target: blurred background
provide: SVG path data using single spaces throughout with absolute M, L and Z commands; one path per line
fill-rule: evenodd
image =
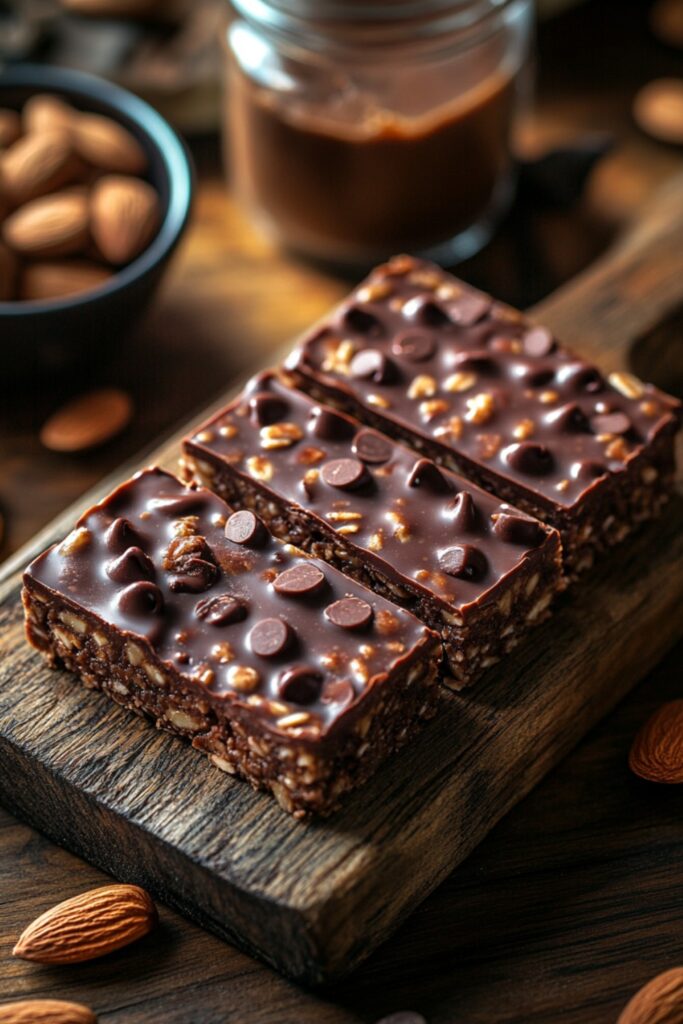
M 47 373 L 0 374 L 0 556 L 7 556 L 96 481 L 180 425 L 253 369 L 276 359 L 286 343 L 314 321 L 358 279 L 365 259 L 383 254 L 365 249 L 354 204 L 364 187 L 374 215 L 386 199 L 387 223 L 393 223 L 407 188 L 418 199 L 425 162 L 416 140 L 404 146 L 405 117 L 387 118 L 379 125 L 390 151 L 366 147 L 347 122 L 385 115 L 337 103 L 339 84 L 326 78 L 316 36 L 307 37 L 304 55 L 291 53 L 290 25 L 263 28 L 245 15 L 246 0 L 232 8 L 223 0 L 0 0 L 0 63 L 6 72 L 30 64 L 87 71 L 142 97 L 185 138 L 195 166 L 193 207 L 187 230 L 145 317 L 129 324 L 114 346 L 101 341 L 102 322 L 91 318 L 71 356 L 68 337 L 57 339 L 64 352 Z M 415 114 L 427 116 L 424 143 L 449 156 L 459 208 L 446 208 L 436 180 L 429 210 L 452 236 L 464 229 L 463 210 L 479 217 L 474 183 L 465 174 L 471 161 L 499 187 L 493 213 L 481 212 L 486 228 L 459 251 L 439 250 L 442 263 L 473 250 L 456 271 L 466 279 L 521 307 L 529 306 L 578 273 L 600 254 L 658 186 L 683 167 L 683 7 L 681 0 L 583 0 L 542 0 L 536 9 L 521 0 L 502 7 L 519 11 L 518 23 L 492 26 L 496 57 L 515 87 L 512 100 L 485 82 L 467 82 L 474 98 L 452 108 L 442 124 L 427 117 L 443 98 L 438 89 Z M 58 452 L 43 428 L 51 416 L 73 398 L 103 387 L 120 390 L 130 405 L 112 436 L 97 446 Z M 311 210 L 322 165 L 337 223 L 302 225 L 298 203 Z M 451 54 L 437 69 L 446 92 L 466 74 L 466 46 L 458 39 L 459 64 Z M 365 78 L 376 95 L 407 78 L 384 68 Z M 432 239 L 411 239 L 409 223 L 404 237 L 386 238 L 386 246 L 430 250 Z M 321 142 L 324 118 L 335 117 L 341 144 L 332 150 Z M 643 372 L 656 380 L 658 369 L 656 343 Z M 0 303 L 0 344 L 13 344 L 1 318 L 9 303 Z M 406 164 L 393 176 L 394 152 L 406 155 Z M 419 56 L 429 71 L 438 67 L 431 52 Z M 465 138 L 470 162 L 456 159 Z M 479 18 L 484 2 L 465 3 Z M 291 16 L 291 2 L 270 4 Z M 354 104 L 368 104 L 367 95 L 354 95 Z M 356 43 L 343 39 L 347 54 Z M 370 227 L 381 242 L 381 226 Z

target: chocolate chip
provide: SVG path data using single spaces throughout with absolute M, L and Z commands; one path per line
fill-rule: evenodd
M 468 544 L 451 547 L 439 555 L 439 563 L 442 570 L 449 575 L 462 579 L 473 581 L 481 579 L 485 574 L 488 568 L 488 563 L 485 555 L 477 548 Z
M 105 543 L 108 549 L 113 552 L 118 552 L 132 546 L 136 546 L 140 547 L 142 543 L 140 536 L 132 525 L 129 520 L 119 517 L 114 520 L 108 528 L 105 534 Z
M 554 469 L 554 461 L 551 451 L 544 445 L 532 442 L 524 442 L 511 445 L 503 452 L 505 460 L 510 467 L 518 472 L 532 476 L 543 476 L 549 474 Z
M 360 460 L 353 458 L 340 458 L 325 463 L 321 470 L 321 477 L 327 485 L 344 490 L 353 490 L 367 479 L 367 472 L 364 465 Z
M 255 425 L 261 427 L 285 420 L 288 410 L 288 405 L 285 400 L 269 392 L 258 392 L 249 399 L 250 418 Z
M 414 488 L 420 488 L 437 493 L 446 493 L 451 490 L 451 486 L 435 463 L 425 458 L 420 458 L 413 464 L 406 481 L 408 486 Z
M 380 384 L 389 384 L 395 379 L 395 370 L 394 365 L 385 354 L 376 349 L 366 349 L 357 353 L 350 362 L 350 373 L 355 379 L 370 380 Z
M 395 354 L 413 362 L 420 362 L 429 359 L 434 353 L 436 345 L 433 337 L 427 333 L 407 332 L 398 336 L 393 340 L 392 350 Z
M 448 323 L 449 318 L 443 307 L 435 301 L 431 293 L 418 294 L 405 302 L 402 308 L 402 313 L 405 318 L 421 324 L 432 326 L 441 326 Z
M 267 530 L 257 515 L 249 510 L 241 510 L 232 514 L 226 522 L 224 530 L 226 538 L 235 543 L 252 547 L 264 542 L 267 536 Z
M 513 372 L 517 380 L 535 388 L 545 387 L 553 381 L 555 376 L 555 368 L 551 366 L 539 366 L 539 364 L 534 362 L 519 362 L 515 364 Z
M 458 352 L 453 359 L 451 365 L 453 369 L 461 370 L 466 369 L 476 370 L 482 372 L 493 372 L 497 367 L 497 363 L 488 350 L 484 349 Z
M 334 704 L 340 706 L 345 706 L 351 703 L 355 697 L 355 692 L 351 683 L 347 680 L 337 680 L 328 682 L 325 686 L 320 698 L 323 704 Z
M 595 479 L 608 473 L 606 466 L 595 460 L 585 459 L 573 463 L 570 469 L 570 474 L 573 479 Z
M 290 642 L 292 634 L 290 627 L 283 619 L 273 617 L 264 619 L 257 623 L 252 629 L 249 635 L 249 641 L 253 652 L 260 657 L 274 657 L 284 652 Z
M 153 582 L 143 580 L 132 583 L 123 590 L 118 597 L 117 603 L 120 610 L 124 615 L 134 618 L 141 618 L 152 615 L 158 615 L 163 611 L 164 605 L 163 595 L 159 587 Z
M 526 354 L 535 357 L 542 357 L 548 355 L 553 352 L 556 346 L 553 336 L 545 327 L 533 327 L 525 333 L 522 339 L 523 348 Z
M 350 437 L 354 433 L 355 425 L 349 418 L 334 410 L 324 407 L 319 407 L 312 412 L 312 420 L 311 433 L 320 440 L 341 441 Z
M 194 611 L 195 616 L 210 625 L 223 626 L 241 621 L 247 616 L 247 605 L 240 599 L 226 594 L 200 600 L 197 604 Z
M 321 587 L 325 580 L 324 573 L 314 564 L 307 562 L 302 562 L 285 570 L 277 576 L 273 583 L 273 587 L 278 593 L 288 596 L 306 596 L 314 593 Z
M 199 557 L 190 557 L 184 563 L 181 571 L 169 577 L 169 588 L 175 593 L 185 592 L 192 593 L 198 593 L 208 589 L 215 583 L 219 575 L 216 565 Z
M 352 452 L 367 464 L 383 464 L 391 458 L 393 453 L 393 445 L 390 440 L 371 430 L 361 430 L 355 436 L 352 443 Z
M 604 381 L 598 370 L 581 362 L 574 362 L 561 367 L 557 372 L 557 382 L 561 385 L 569 385 L 577 392 L 596 393 L 604 389 Z
M 630 430 L 632 425 L 630 419 L 625 413 L 617 412 L 603 414 L 592 417 L 590 421 L 591 428 L 595 434 L 614 434 L 621 435 L 626 433 Z
M 180 495 L 163 496 L 150 500 L 149 507 L 173 517 L 184 517 L 202 511 L 206 505 L 206 494 L 200 491 L 191 491 Z
M 365 601 L 356 597 L 345 597 L 335 602 L 327 607 L 324 614 L 333 624 L 345 629 L 354 630 L 366 627 L 373 618 L 373 608 Z
M 153 579 L 155 571 L 153 563 L 149 556 L 138 547 L 134 546 L 129 548 L 117 558 L 106 565 L 106 573 L 114 581 L 123 584 L 128 584 L 137 580 L 148 579 Z
M 460 491 L 449 504 L 447 509 L 449 518 L 454 528 L 459 531 L 466 532 L 473 530 L 477 524 L 477 510 L 473 499 L 470 493 L 466 491 Z
M 570 433 L 586 432 L 588 429 L 588 420 L 586 416 L 576 403 L 567 403 L 567 404 L 552 411 L 546 417 L 546 423 L 556 428 L 561 432 Z
M 539 521 L 514 513 L 499 513 L 493 527 L 493 531 L 504 543 L 523 545 L 530 548 L 538 546 L 546 535 Z
M 367 335 L 374 335 L 382 333 L 382 323 L 375 314 L 356 305 L 352 305 L 344 313 L 342 317 L 342 322 L 345 327 L 358 334 Z
M 321 673 L 315 668 L 303 665 L 298 665 L 285 670 L 280 677 L 278 684 L 278 693 L 281 698 L 289 702 L 305 705 L 312 703 L 319 697 L 323 678 Z
M 466 293 L 457 299 L 447 302 L 446 307 L 448 316 L 452 323 L 465 327 L 472 326 L 482 319 L 489 312 L 492 302 L 491 298 L 473 293 Z

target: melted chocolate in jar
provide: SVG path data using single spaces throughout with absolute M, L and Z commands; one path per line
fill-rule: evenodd
M 253 207 L 262 213 L 286 243 L 323 258 L 368 261 L 402 250 L 423 250 L 448 241 L 481 219 L 493 202 L 497 185 L 505 178 L 510 166 L 510 129 L 515 101 L 515 78 L 495 73 L 464 95 L 424 117 L 407 118 L 385 112 L 358 124 L 334 122 L 323 110 L 298 109 L 294 100 L 287 106 L 250 83 L 237 70 L 231 81 L 233 164 L 238 186 Z

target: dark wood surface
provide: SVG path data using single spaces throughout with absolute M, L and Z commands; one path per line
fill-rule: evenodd
M 390 1010 L 415 1006 L 436 1022 L 520 1022 L 596 1024 L 613 1021 L 629 993 L 650 975 L 681 961 L 681 802 L 675 786 L 658 791 L 629 777 L 624 762 L 631 736 L 646 714 L 663 700 L 680 694 L 680 648 L 635 693 L 478 847 L 477 852 L 409 919 L 400 932 L 348 981 L 322 998 L 311 996 L 168 911 L 160 935 L 103 963 L 62 972 L 9 961 L 5 955 L 22 926 L 39 910 L 103 877 L 7 816 L 2 819 L 2 936 L 0 992 L 4 999 L 23 994 L 64 995 L 94 1003 L 107 1021 L 369 1021 Z M 52 382 L 30 396 L 14 394 L 0 402 L 0 504 L 9 520 L 4 553 L 18 546 L 65 505 L 154 434 L 211 397 L 219 377 L 227 380 L 251 358 L 254 364 L 317 314 L 345 289 L 344 283 L 278 257 L 246 228 L 215 177 L 203 178 L 194 230 L 140 343 L 105 364 L 100 378 L 123 382 L 140 398 L 151 381 L 157 385 L 128 434 L 98 454 L 73 460 L 41 453 L 35 431 L 47 412 L 83 381 Z M 467 277 L 525 305 L 581 269 L 655 185 L 681 166 L 680 153 L 639 136 L 629 119 L 633 89 L 655 75 L 682 72 L 683 58 L 648 39 L 641 4 L 591 3 L 544 29 L 541 35 L 541 103 L 526 142 L 532 147 L 592 128 L 616 130 L 619 146 L 594 174 L 580 207 L 524 216 L 525 235 L 506 227 L 489 250 L 463 268 Z M 672 381 L 670 356 L 680 321 L 658 328 L 634 356 L 638 370 L 662 383 Z M 266 281 L 275 287 L 267 308 L 259 297 Z

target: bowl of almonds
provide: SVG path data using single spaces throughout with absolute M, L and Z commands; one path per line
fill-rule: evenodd
M 106 348 L 128 332 L 150 301 L 189 218 L 193 175 L 185 146 L 167 122 L 149 105 L 125 90 L 90 75 L 66 69 L 23 65 L 0 71 L 0 341 L 3 376 L 60 369 L 77 361 L 97 363 Z

